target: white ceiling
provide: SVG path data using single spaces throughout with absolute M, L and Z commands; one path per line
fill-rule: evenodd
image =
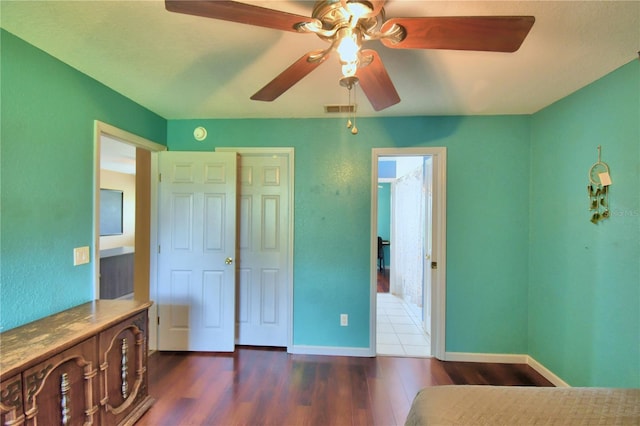
M 250 101 L 250 96 L 309 50 L 326 47 L 326 43 L 311 34 L 299 34 L 167 12 L 161 0 L 133 1 L 15 1 L 1 0 L 1 27 L 168 119 L 197 118 L 296 118 L 325 116 L 324 104 L 347 104 L 347 91 L 338 85 L 339 65 L 335 55 L 274 102 Z M 386 17 L 504 15 L 533 15 L 537 21 L 518 52 L 508 53 L 389 49 L 374 41 L 366 45 L 377 50 L 401 98 L 400 103 L 380 112 L 373 111 L 363 94 L 358 92 L 359 116 L 483 114 L 526 114 L 533 113 L 597 79 L 637 57 L 640 49 L 640 1 L 419 1 L 387 0 Z M 246 2 L 310 17 L 314 2 L 297 0 L 246 1 Z
M 100 168 L 106 170 L 128 174 L 135 174 L 136 170 L 136 150 L 135 146 L 122 142 L 103 134 L 100 141 Z

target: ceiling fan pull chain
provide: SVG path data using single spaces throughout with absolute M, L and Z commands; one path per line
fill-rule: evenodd
M 351 105 L 351 87 L 348 87 L 348 99 L 347 110 L 348 114 L 347 127 L 348 129 L 352 127 L 351 114 L 352 110 Z
M 352 110 L 353 112 L 353 127 L 351 128 L 351 132 L 354 136 L 355 135 L 359 132 L 356 126 L 356 106 L 357 108 L 356 94 L 357 92 L 354 84 L 353 89 L 354 87 L 354 101 Z

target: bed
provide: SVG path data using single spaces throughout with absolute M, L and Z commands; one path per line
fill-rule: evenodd
M 528 387 L 516 386 L 452 385 L 423 388 L 415 397 L 404 426 L 433 425 L 640 425 L 640 389 Z

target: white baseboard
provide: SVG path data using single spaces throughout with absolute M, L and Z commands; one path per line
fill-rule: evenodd
M 530 366 L 548 380 L 557 387 L 569 387 L 571 386 L 540 363 L 533 358 L 528 356 L 527 364 Z
M 445 352 L 444 361 L 451 361 L 474 362 L 504 363 L 515 364 L 526 364 L 529 356 L 525 354 L 499 354 L 477 353 Z
M 315 355 L 345 356 L 360 357 L 375 357 L 375 352 L 371 352 L 370 348 L 344 347 L 318 346 L 294 345 L 288 348 L 288 352 L 292 354 Z
M 479 362 L 501 363 L 518 364 L 527 364 L 557 387 L 571 387 L 567 383 L 529 355 L 523 354 L 501 354 L 471 353 L 446 352 L 444 359 L 446 361 Z
M 570 387 L 570 385 L 529 355 L 525 354 L 502 354 L 480 353 L 445 352 L 444 361 L 475 362 L 518 364 L 525 364 L 530 366 L 556 387 Z M 317 355 L 342 356 L 365 357 L 373 357 L 377 355 L 368 348 L 317 346 L 295 345 L 288 348 L 288 352 L 292 354 Z

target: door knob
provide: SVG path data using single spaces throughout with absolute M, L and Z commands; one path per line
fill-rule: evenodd
M 228 265 L 232 264 L 233 263 L 233 259 L 231 257 L 227 257 L 225 260 L 225 264 Z

